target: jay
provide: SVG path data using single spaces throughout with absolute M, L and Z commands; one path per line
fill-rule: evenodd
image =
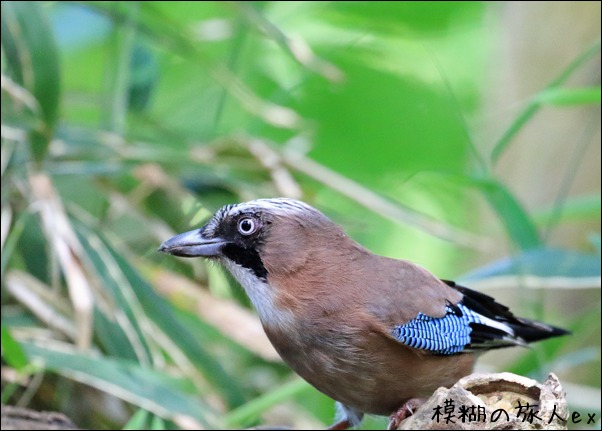
M 449 387 L 472 371 L 478 353 L 491 349 L 520 345 L 568 333 L 562 329 L 516 316 L 506 307 L 487 295 L 438 278 L 417 264 L 373 254 L 346 235 L 341 228 L 316 209 L 300 201 L 283 198 L 257 200 L 223 207 L 201 228 L 175 236 L 161 244 L 160 251 L 183 257 L 203 257 L 217 261 L 225 267 L 243 287 L 257 311 L 265 332 L 279 354 L 292 369 L 317 389 L 337 401 L 341 417 L 330 429 L 345 429 L 359 424 L 365 413 L 391 416 L 390 429 L 394 428 L 440 386 Z

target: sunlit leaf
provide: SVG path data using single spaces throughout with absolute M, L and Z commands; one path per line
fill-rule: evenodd
M 147 429 L 150 415 L 148 411 L 144 409 L 139 408 L 122 428 L 124 430 L 140 430 Z
M 593 86 L 595 87 L 575 88 L 551 88 L 540 93 L 537 97 L 539 103 L 557 106 L 570 106 L 586 104 L 599 104 L 601 99 L 601 90 L 600 86 Z
M 1 337 L 2 355 L 8 364 L 18 370 L 21 370 L 28 365 L 29 361 L 25 352 L 19 343 L 14 339 L 6 326 L 2 323 L 1 328 Z

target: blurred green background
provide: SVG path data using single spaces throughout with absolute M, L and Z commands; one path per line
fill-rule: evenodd
M 376 253 L 413 260 L 443 278 L 459 280 L 512 306 L 517 314 L 572 329 L 574 335 L 537 344 L 531 349 L 511 349 L 483 355 L 478 371 L 511 371 L 541 380 L 552 370 L 561 377 L 572 411 L 596 413 L 599 422 L 582 427 L 600 429 L 600 2 L 376 2 L 2 2 L 2 232 L 2 403 L 64 412 L 86 428 L 235 428 L 263 424 L 318 428 L 333 421 L 333 403 L 293 375 L 272 350 L 242 291 L 223 271 L 200 260 L 183 260 L 156 253 L 157 246 L 172 235 L 198 226 L 221 205 L 261 197 L 287 196 L 304 199 L 342 225 L 351 236 Z M 385 427 L 386 419 L 370 418 L 363 427 Z

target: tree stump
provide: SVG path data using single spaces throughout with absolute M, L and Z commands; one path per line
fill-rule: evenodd
M 476 373 L 463 378 L 450 388 L 440 388 L 410 417 L 402 422 L 398 429 L 403 430 L 423 429 L 434 430 L 445 429 L 468 430 L 537 430 L 541 429 L 556 430 L 567 430 L 567 421 L 569 414 L 565 394 L 559 381 L 555 374 L 550 373 L 543 385 L 532 379 L 510 373 L 484 374 Z

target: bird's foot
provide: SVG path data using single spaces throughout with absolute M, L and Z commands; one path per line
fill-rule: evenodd
M 420 406 L 426 402 L 427 398 L 412 398 L 407 401 L 395 412 L 390 416 L 390 421 L 387 428 L 389 430 L 396 430 L 399 426 L 402 421 L 412 415 Z

